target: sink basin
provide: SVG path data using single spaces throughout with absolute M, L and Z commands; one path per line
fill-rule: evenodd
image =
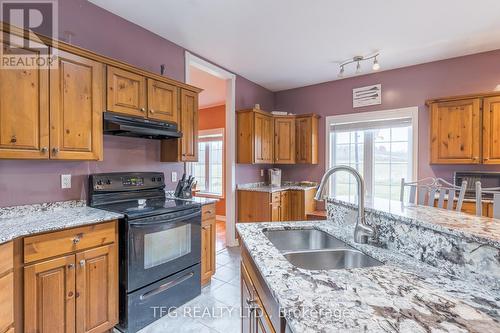
M 263 232 L 266 236 L 273 244 L 274 246 L 282 252 L 308 250 L 339 249 L 354 249 L 342 241 L 334 237 L 323 231 L 312 229 L 299 229 L 297 230 L 266 230 Z
M 335 269 L 363 268 L 383 265 L 383 263 L 355 249 L 345 249 L 341 250 L 311 251 L 285 253 L 284 256 L 288 261 L 297 267 L 310 270 Z

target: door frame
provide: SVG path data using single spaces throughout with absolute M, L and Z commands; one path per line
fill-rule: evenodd
M 235 157 L 236 145 L 236 133 L 235 126 L 236 122 L 235 107 L 235 97 L 236 75 L 195 55 L 185 50 L 185 82 L 190 84 L 190 66 L 195 67 L 221 79 L 225 80 L 226 84 L 225 124 L 225 171 L 225 197 L 226 205 L 225 209 L 226 215 L 226 243 L 228 247 L 239 246 L 235 236 L 236 206 L 236 192 L 235 175 L 236 161 Z

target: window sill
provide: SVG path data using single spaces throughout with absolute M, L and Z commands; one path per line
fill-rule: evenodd
M 209 198 L 220 199 L 224 199 L 224 196 L 222 195 L 213 194 L 211 193 L 197 192 L 196 191 L 195 196 L 200 197 Z

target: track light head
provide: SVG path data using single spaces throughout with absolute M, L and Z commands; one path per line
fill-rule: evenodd
M 338 76 L 339 78 L 343 78 L 344 74 L 344 66 L 342 65 L 341 64 L 340 69 Z
M 379 64 L 376 56 L 375 56 L 372 68 L 374 71 L 378 71 L 380 68 L 380 64 Z

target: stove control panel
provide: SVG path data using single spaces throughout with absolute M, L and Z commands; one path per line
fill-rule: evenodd
M 112 173 L 94 174 L 90 176 L 89 180 L 90 192 L 110 192 L 121 191 L 140 190 L 156 188 L 164 188 L 164 174 L 159 172 L 138 172 L 132 173 Z

